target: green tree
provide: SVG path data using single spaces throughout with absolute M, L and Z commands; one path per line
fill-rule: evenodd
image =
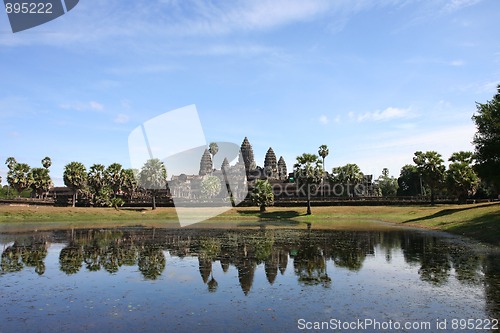
M 328 155 L 329 154 L 329 150 L 327 145 L 321 145 L 318 150 L 318 155 L 322 157 L 323 178 L 322 181 L 324 184 L 325 168 L 325 159 Z M 323 192 L 323 197 L 325 194 L 323 190 Z
M 137 181 L 138 177 L 138 171 L 133 169 L 123 169 L 122 172 L 122 190 L 126 193 L 129 198 L 132 198 L 133 194 L 137 191 L 138 183 Z
M 445 162 L 442 159 L 440 154 L 434 151 L 429 151 L 425 152 L 417 151 L 413 159 L 419 173 L 422 177 L 424 181 L 429 187 L 431 195 L 431 205 L 434 205 L 435 201 L 435 193 L 439 188 L 442 184 L 444 178 L 445 170 L 445 166 L 441 163 Z
M 498 193 L 500 193 L 500 83 L 497 87 L 497 93 L 492 100 L 485 103 L 476 103 L 477 110 L 477 114 L 474 114 L 472 118 L 475 123 L 477 130 L 473 140 L 475 147 L 476 164 L 475 168 L 479 176 L 493 185 Z
M 124 178 L 122 173 L 123 169 L 122 170 L 122 165 L 118 163 L 113 163 L 106 168 L 104 172 L 104 177 L 107 185 L 110 186 L 113 191 L 113 197 L 116 197 L 116 195 L 121 189 L 123 182 Z
M 479 184 L 479 179 L 473 168 L 474 160 L 473 153 L 461 151 L 457 153 L 452 154 L 449 160 L 451 162 L 446 173 L 446 180 L 448 189 L 458 197 L 460 203 L 465 203 L 468 196 L 474 195 L 475 192 Z
M 163 162 L 156 158 L 154 158 L 146 161 L 140 172 L 139 177 L 139 184 L 144 188 L 150 192 L 152 196 L 152 210 L 156 209 L 156 197 L 160 189 L 165 189 L 167 182 L 167 172 Z
M 343 184 L 350 183 L 354 184 L 362 182 L 364 178 L 364 176 L 357 164 L 347 164 L 344 166 L 336 167 L 332 169 L 332 177 L 335 182 L 338 182 Z
M 43 198 L 44 194 L 46 194 L 52 186 L 52 181 L 50 177 L 48 168 L 32 168 L 31 172 L 33 180 L 30 186 L 39 198 Z
M 104 172 L 105 170 L 105 166 L 101 164 L 94 164 L 89 168 L 88 177 L 88 185 L 93 192 L 98 192 L 106 183 Z
M 64 167 L 64 171 L 63 176 L 64 184 L 68 187 L 73 191 L 73 196 L 72 205 L 74 208 L 76 203 L 78 192 L 84 189 L 87 185 L 87 178 L 88 180 L 87 172 L 85 167 L 82 163 L 78 162 L 71 162 Z
M 251 194 L 251 199 L 254 204 L 260 207 L 260 212 L 266 212 L 266 207 L 272 205 L 274 202 L 274 196 L 273 189 L 270 183 L 266 180 L 261 180 L 259 179 L 255 181 L 254 189 Z
M 307 215 L 311 215 L 311 205 L 310 200 L 311 188 L 317 186 L 321 181 L 323 177 L 323 172 L 322 163 L 319 159 L 317 155 L 305 153 L 303 155 L 296 157 L 297 161 L 294 165 L 294 179 L 297 183 L 298 188 L 299 185 L 306 186 L 307 202 Z
M 413 196 L 420 195 L 422 192 L 421 182 L 421 178 L 416 166 L 409 164 L 402 167 L 401 169 L 399 178 L 397 180 L 398 184 L 397 195 L 400 196 Z
M 9 165 L 9 170 L 7 174 L 7 180 L 8 184 L 18 192 L 18 197 L 20 197 L 21 193 L 26 189 L 30 187 L 33 182 L 33 176 L 30 168 L 28 164 L 23 163 L 19 163 L 15 162 L 17 163 Z
M 347 186 L 347 191 L 346 195 L 350 196 L 356 194 L 356 185 L 362 183 L 364 179 L 364 175 L 357 164 L 352 164 L 350 163 L 343 166 L 332 168 L 332 172 L 331 181 L 335 183 L 339 183 Z M 352 191 L 350 190 L 352 186 Z
M 50 177 L 50 173 L 49 169 L 52 164 L 50 157 L 46 157 L 41 160 L 41 165 L 42 163 L 43 168 L 33 168 L 32 171 L 33 181 L 30 187 L 31 187 L 36 196 L 40 198 L 46 197 L 49 190 L 53 185 L 52 181 Z
M 386 167 L 382 171 L 382 175 L 378 177 L 377 181 L 377 185 L 380 189 L 382 197 L 383 196 L 394 196 L 397 194 L 398 186 L 398 180 L 393 177 L 389 177 L 389 171 Z
M 202 181 L 201 184 L 201 193 L 204 198 L 211 198 L 216 196 L 220 193 L 221 189 L 221 181 L 218 177 L 214 176 L 205 176 Z

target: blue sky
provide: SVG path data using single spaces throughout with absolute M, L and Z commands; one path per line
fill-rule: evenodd
M 162 113 L 192 104 L 196 105 L 208 141 L 228 141 L 240 144 L 246 135 L 253 146 L 257 164 L 262 165 L 267 150 L 271 145 L 278 156 L 283 155 L 290 170 L 297 156 L 305 152 L 316 153 L 319 145 L 326 144 L 331 148 L 325 164 L 327 168 L 356 162 L 366 174 L 380 175 L 382 168 L 389 167 L 391 175 L 398 176 L 401 167 L 411 162 L 414 151 L 437 150 L 446 160 L 453 151 L 473 149 L 471 142 L 475 129 L 471 119 L 476 103 L 492 99 L 500 79 L 500 0 L 315 0 L 209 1 L 187 0 L 82 0 L 71 12 L 49 23 L 18 33 L 12 34 L 5 12 L 0 14 L 0 173 L 6 183 L 4 161 L 9 155 L 36 168 L 45 155 L 53 159 L 52 176 L 57 185 L 61 184 L 64 165 L 72 161 L 80 161 L 88 167 L 94 163 L 108 164 L 118 162 L 129 168 L 128 135 L 135 127 Z

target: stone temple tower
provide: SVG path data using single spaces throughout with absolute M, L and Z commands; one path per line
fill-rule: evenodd
M 288 178 L 287 167 L 285 161 L 281 155 L 280 158 L 278 162 L 278 179 L 283 180 L 289 179 Z
M 264 171 L 267 178 L 275 179 L 278 178 L 278 174 L 277 161 L 276 156 L 272 148 L 270 147 L 267 152 L 265 156 L 264 165 Z
M 210 153 L 209 152 L 206 148 L 200 162 L 200 166 L 199 175 L 202 176 L 209 174 L 211 174 L 213 170 L 213 165 Z
M 253 149 L 246 136 L 243 141 L 240 150 L 241 148 L 241 153 L 243 157 L 243 161 L 245 166 L 247 176 L 248 176 L 250 172 L 256 169 L 256 164 L 254 158 Z

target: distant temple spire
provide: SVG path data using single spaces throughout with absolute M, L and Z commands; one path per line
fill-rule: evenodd
M 282 180 L 286 180 L 288 177 L 286 162 L 281 155 L 280 158 L 278 162 L 278 179 Z
M 265 155 L 264 166 L 265 175 L 269 178 L 275 179 L 278 175 L 277 161 L 276 156 L 272 148 L 270 147 Z
M 253 148 L 249 142 L 247 137 L 245 137 L 242 143 L 241 148 L 241 152 L 243 159 L 247 175 L 248 177 L 248 175 L 251 171 L 256 169 L 256 164 L 254 158 Z
M 213 170 L 213 165 L 211 157 L 211 155 L 208 149 L 205 149 L 205 150 L 200 162 L 200 166 L 199 175 L 202 176 L 209 174 L 211 174 Z
M 228 162 L 227 158 L 224 158 L 223 162 L 221 166 L 221 170 L 226 171 L 229 166 L 229 162 Z

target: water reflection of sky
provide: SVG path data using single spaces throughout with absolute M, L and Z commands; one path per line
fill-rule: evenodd
M 157 278 L 147 278 L 137 265 L 121 265 L 114 274 L 103 269 L 92 271 L 86 269 L 85 261 L 76 273 L 67 274 L 61 271 L 61 253 L 69 243 L 50 242 L 44 258 L 44 274 L 37 274 L 34 267 L 23 267 L 21 271 L 0 273 L 0 311 L 3 320 L 0 332 L 23 331 L 141 331 L 142 332 L 170 331 L 180 332 L 193 330 L 227 331 L 297 331 L 297 320 L 324 321 L 334 318 L 344 321 L 372 318 L 380 321 L 429 321 L 434 324 L 438 319 L 498 317 L 498 270 L 493 269 L 490 254 L 461 244 L 449 245 L 450 241 L 419 233 L 414 235 L 393 233 L 343 233 L 309 239 L 303 234 L 282 238 L 280 234 L 273 235 L 272 249 L 263 240 L 270 238 L 270 234 L 235 235 L 217 253 L 204 251 L 197 242 L 195 233 L 185 237 L 190 240 L 190 253 L 183 257 L 178 256 L 179 249 L 171 249 L 164 241 L 176 238 L 160 235 L 161 250 L 166 263 Z M 228 250 L 240 252 L 224 266 L 221 253 Z M 12 241 L 0 243 L 3 256 Z M 278 262 L 286 251 L 286 262 Z M 210 252 L 212 254 L 204 261 L 200 258 Z M 112 237 L 113 242 L 121 242 L 119 237 Z M 99 246 L 109 246 L 100 239 Z M 459 270 L 475 270 L 471 274 Z M 200 234 L 205 241 L 208 236 Z

